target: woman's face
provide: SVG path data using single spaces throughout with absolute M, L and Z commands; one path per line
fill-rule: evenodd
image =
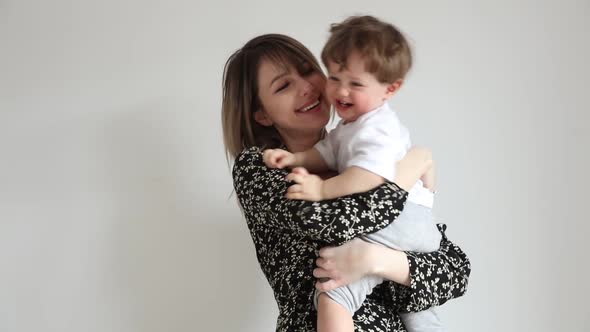
M 269 60 L 263 60 L 260 65 L 258 73 L 258 84 L 259 98 L 263 108 L 256 117 L 257 121 L 264 125 L 273 125 L 282 137 L 288 137 L 296 140 L 304 135 L 317 134 L 324 129 L 330 118 L 330 110 L 329 105 L 324 95 L 324 91 L 326 80 L 322 73 L 314 70 L 310 63 L 303 63 L 300 68 L 278 65 Z

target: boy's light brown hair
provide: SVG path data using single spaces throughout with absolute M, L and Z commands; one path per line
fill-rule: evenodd
M 358 52 L 365 61 L 365 70 L 375 76 L 380 83 L 392 83 L 399 79 L 404 79 L 412 64 L 412 56 L 410 47 L 404 35 L 394 26 L 371 16 L 352 16 L 340 23 L 331 24 L 330 36 L 321 53 L 322 61 L 327 68 L 329 62 L 333 62 L 345 68 L 347 60 L 351 53 Z

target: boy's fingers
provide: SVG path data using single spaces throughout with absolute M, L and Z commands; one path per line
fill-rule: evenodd
M 298 183 L 300 183 L 304 181 L 305 178 L 306 177 L 299 174 L 293 173 L 289 173 L 286 178 L 288 181 L 292 181 Z
M 302 193 L 287 193 L 286 196 L 287 199 L 300 200 L 302 200 Z
M 298 174 L 304 175 L 308 175 L 309 174 L 307 170 L 303 167 L 297 167 L 293 169 L 292 172 Z
M 302 192 L 302 186 L 298 184 L 297 184 L 290 186 L 287 191 L 289 193 L 295 193 Z
M 280 159 L 278 159 L 277 163 L 278 167 L 282 169 L 283 168 L 287 166 L 287 160 L 286 156 L 281 156 Z

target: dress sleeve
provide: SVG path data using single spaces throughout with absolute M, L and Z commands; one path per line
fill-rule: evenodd
M 390 287 L 395 297 L 394 302 L 398 304 L 398 312 L 415 312 L 422 311 L 431 307 L 441 305 L 451 299 L 459 297 L 465 294 L 471 269 L 470 261 L 461 248 L 448 240 L 445 233 L 446 225 L 437 224 L 442 234 L 442 241 L 438 251 L 427 253 L 406 252 L 409 262 L 411 283 L 409 287 L 404 286 L 388 281 Z
M 259 148 L 254 147 L 245 150 L 236 158 L 233 171 L 234 188 L 242 209 L 252 223 L 258 223 L 281 231 L 297 233 L 314 240 L 321 241 L 328 245 L 340 245 L 360 235 L 372 233 L 384 228 L 397 218 L 403 209 L 408 193 L 393 183 L 388 182 L 368 192 L 350 195 L 331 200 L 317 202 L 290 200 L 285 197 L 286 192 L 291 183 L 285 179 L 288 171 L 280 169 L 271 169 L 265 166 L 262 160 L 262 154 Z

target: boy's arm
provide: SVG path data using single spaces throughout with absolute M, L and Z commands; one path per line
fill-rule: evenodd
M 332 199 L 356 193 L 366 192 L 377 187 L 385 182 L 384 178 L 363 168 L 353 166 L 348 168 L 342 173 L 323 182 L 322 187 L 322 195 L 323 199 Z
M 309 174 L 305 168 L 298 167 L 293 169 L 291 173 L 287 176 L 287 180 L 297 183 L 290 187 L 287 192 L 287 198 L 292 199 L 312 201 L 319 201 L 333 199 L 357 193 L 365 192 L 375 188 L 385 182 L 384 178 L 371 172 L 359 167 L 354 166 L 348 168 L 341 174 L 324 181 L 319 177 L 313 174 Z
M 292 172 L 288 175 L 287 179 L 297 183 L 288 189 L 287 198 L 294 199 L 312 201 L 318 201 L 346 196 L 352 194 L 366 192 L 384 183 L 385 179 L 377 174 L 357 166 L 348 167 L 342 174 L 323 181 L 320 177 L 308 174 L 307 171 L 301 168 L 294 168 Z M 396 173 L 394 182 L 404 190 L 409 191 L 416 182 L 419 179 L 429 172 L 434 172 L 431 150 L 423 148 L 414 147 L 408 151 L 404 158 L 396 163 Z M 432 190 L 434 188 L 427 187 Z
M 268 149 L 263 152 L 263 160 L 266 165 L 271 168 L 277 168 L 281 169 L 287 167 L 303 167 L 314 173 L 319 173 L 328 171 L 329 169 L 327 164 L 317 149 L 313 148 L 305 151 L 294 153 L 281 149 Z
M 320 173 L 325 172 L 330 170 L 327 164 L 317 149 L 313 148 L 302 152 L 295 153 L 295 164 L 292 166 L 297 166 L 306 168 L 309 172 L 317 174 Z

